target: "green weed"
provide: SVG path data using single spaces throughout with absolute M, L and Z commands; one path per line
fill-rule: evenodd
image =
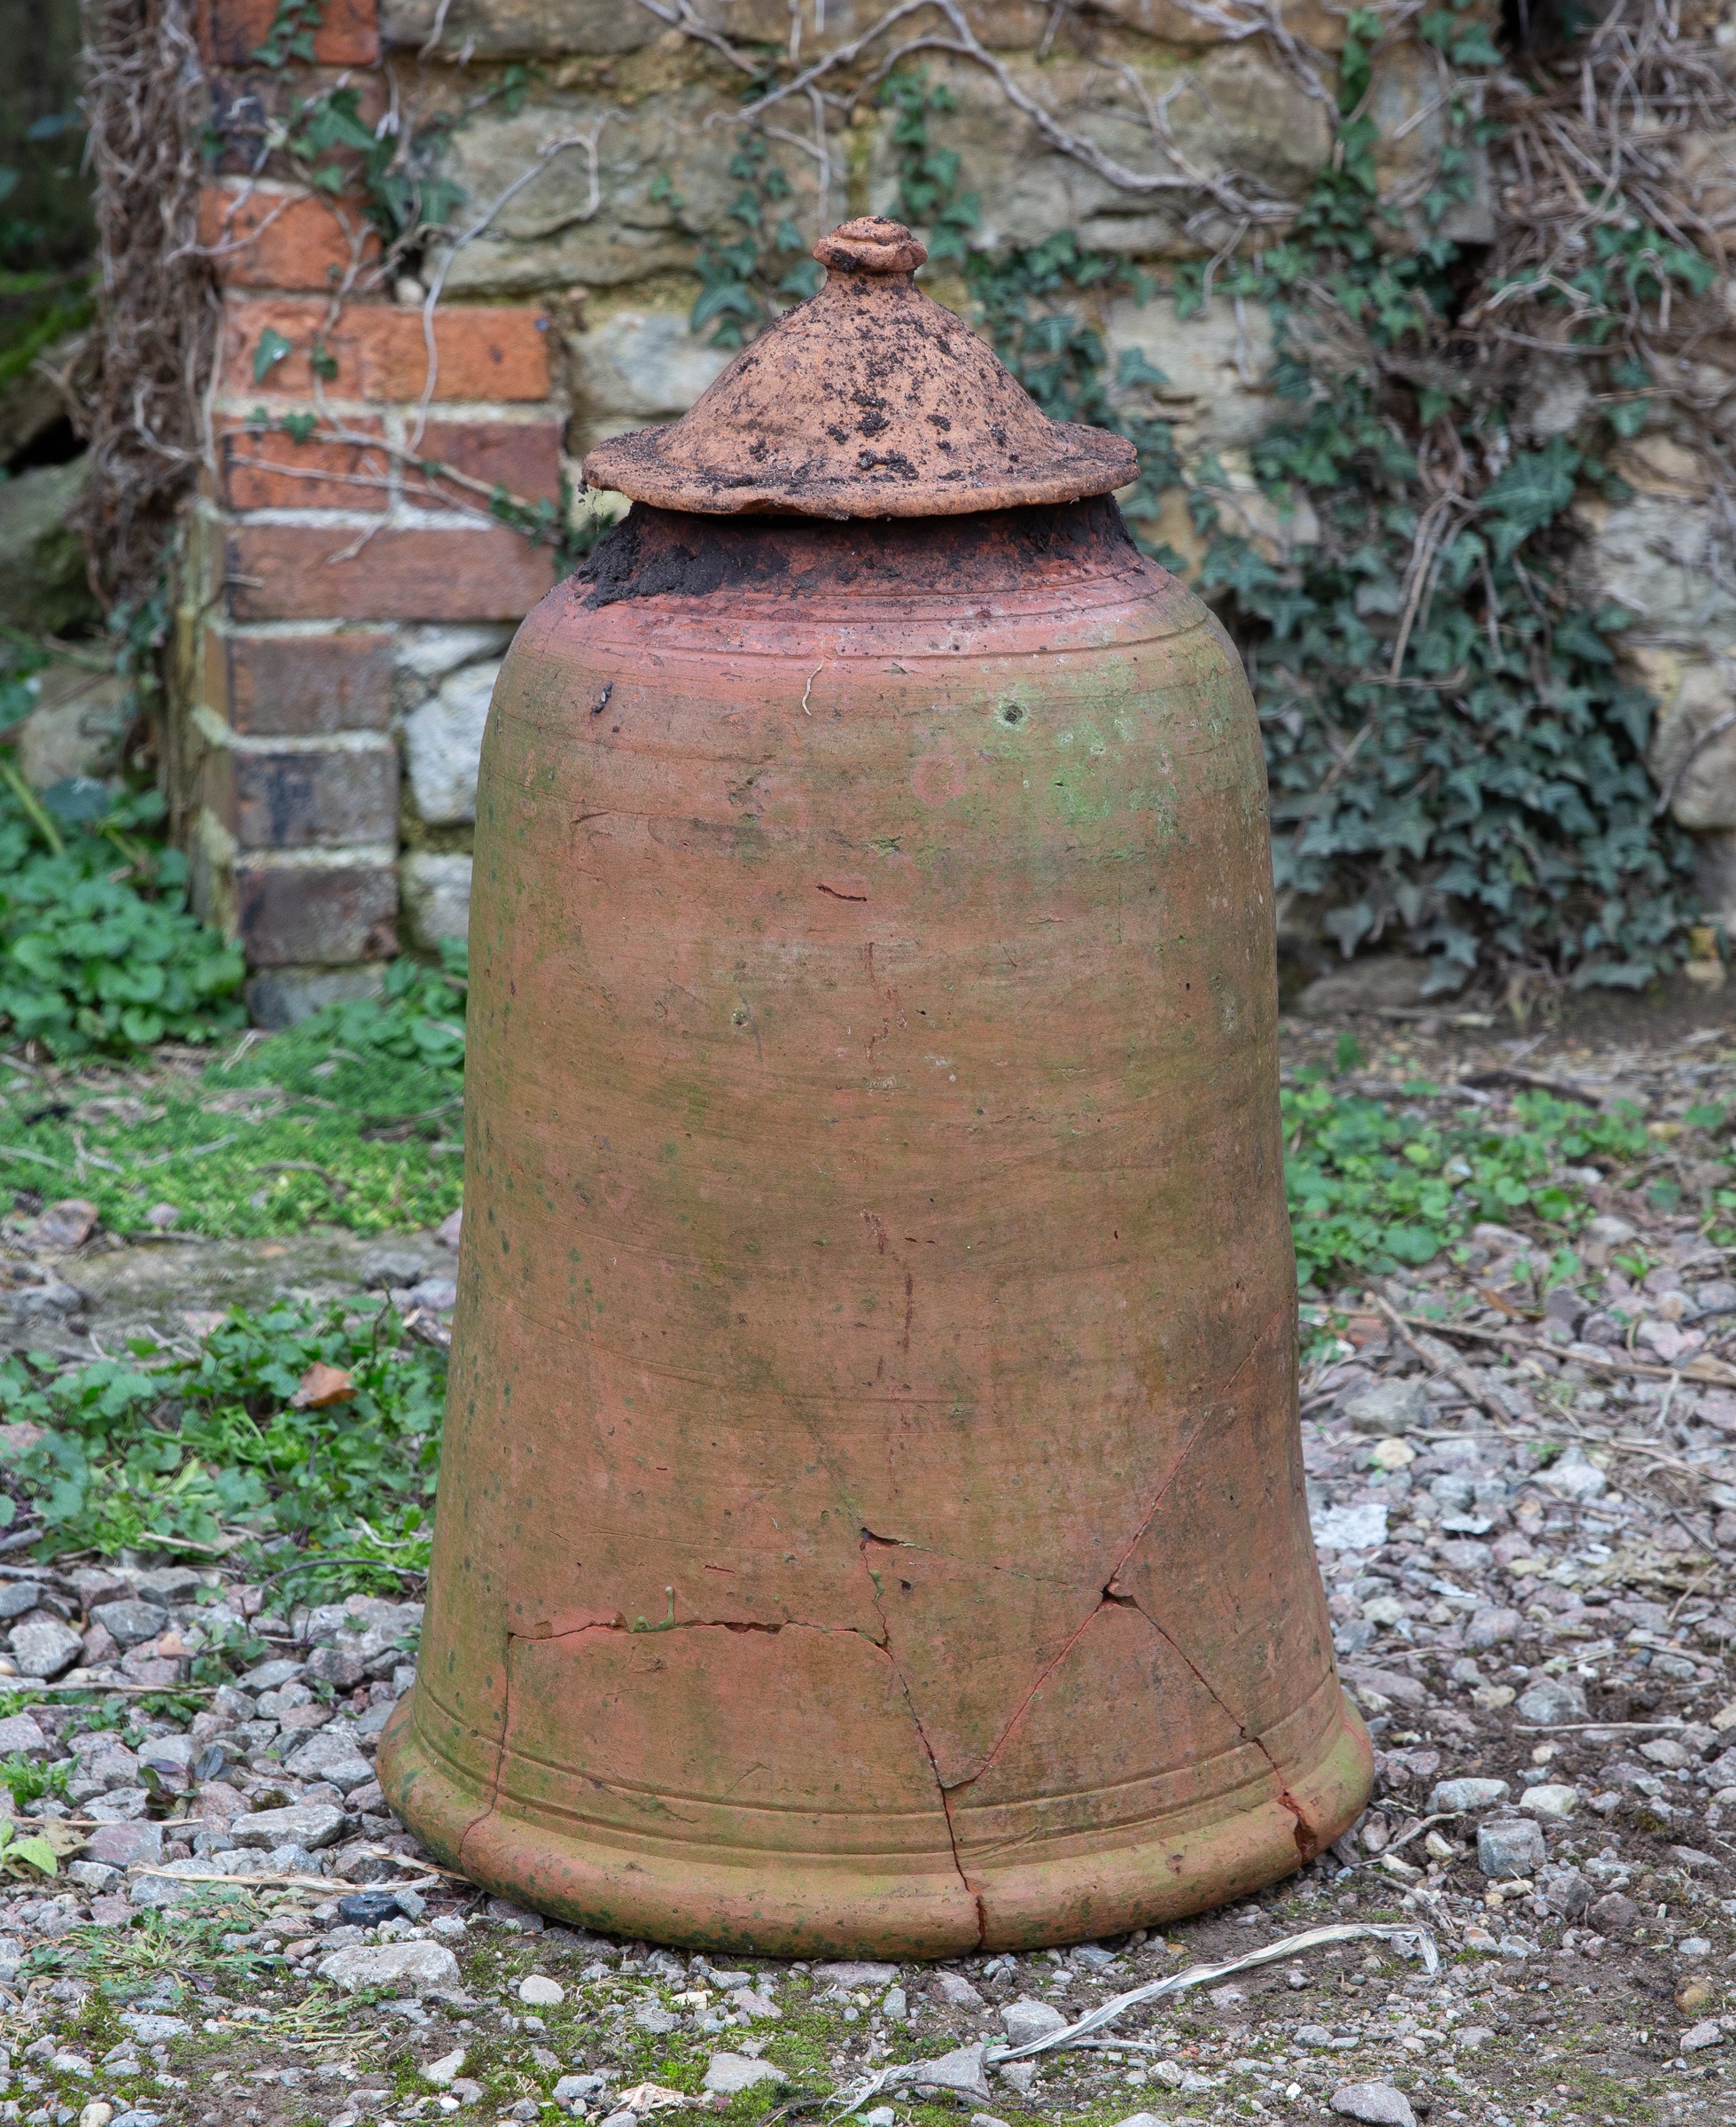
M 1332 1277 L 1426 1264 L 1482 1220 L 1538 1228 L 1563 1249 L 1587 1213 L 1583 1195 L 1551 1178 L 1560 1166 L 1597 1158 L 1624 1164 L 1644 1157 L 1650 1142 L 1638 1109 L 1621 1102 L 1608 1115 L 1537 1092 L 1521 1095 L 1510 1119 L 1428 1112 L 1337 1090 L 1318 1072 L 1304 1072 L 1282 1095 L 1287 1180 L 1301 1283 L 1318 1287 Z M 1428 1095 L 1436 1089 L 1419 1081 L 1414 1093 Z
M 34 1039 L 56 1057 L 131 1054 L 167 1039 L 199 1042 L 243 1024 L 241 954 L 194 917 L 187 907 L 188 861 L 148 833 L 163 815 L 164 801 L 156 791 L 115 795 L 88 779 L 73 779 L 38 795 L 25 783 L 5 750 L 0 748 L 0 1026 L 17 1039 Z M 8 652 L 4 682 L 9 690 L 27 685 L 33 654 L 13 644 Z
M 16 1812 L 50 1794 L 66 1797 L 68 1775 L 63 1768 L 40 1765 L 15 1753 L 0 1765 L 0 1783 L 9 1791 Z
M 110 1556 L 128 1547 L 254 1552 L 283 1543 L 379 1563 L 382 1573 L 425 1566 L 444 1387 L 445 1357 L 422 1345 L 398 1345 L 396 1319 L 386 1310 L 370 1320 L 288 1303 L 254 1317 L 236 1311 L 189 1356 L 138 1344 L 129 1360 L 103 1360 L 56 1373 L 46 1358 L 12 1358 L 0 1366 L 0 1415 L 43 1429 L 32 1445 L 7 1461 L 0 1525 L 30 1515 L 43 1521 L 44 1552 L 89 1548 Z M 343 1370 L 354 1385 L 346 1399 L 314 1409 L 295 1407 L 300 1380 L 315 1362 Z

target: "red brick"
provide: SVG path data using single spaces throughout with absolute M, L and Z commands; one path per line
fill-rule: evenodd
M 230 507 L 238 510 L 270 508 L 332 508 L 383 512 L 388 505 L 389 461 L 385 453 L 360 445 L 323 440 L 316 433 L 302 444 L 281 431 L 253 432 L 240 427 L 225 430 L 218 439 L 223 495 Z M 378 421 L 366 418 L 346 425 L 371 433 L 380 432 Z
M 229 722 L 242 735 L 311 736 L 343 730 L 388 728 L 392 708 L 393 641 L 389 635 L 371 630 L 324 635 L 283 637 L 224 634 L 213 629 L 206 634 L 206 700 L 222 713 L 226 699 Z
M 424 460 L 446 464 L 490 487 L 502 486 L 524 501 L 559 500 L 561 425 L 554 422 L 429 421 L 416 449 Z M 447 488 L 455 498 L 477 499 L 458 487 Z M 406 466 L 406 479 L 415 479 L 414 468 Z
M 399 760 L 395 747 L 385 745 L 362 751 L 245 750 L 214 745 L 205 756 L 204 801 L 208 809 L 231 831 L 242 850 L 279 849 L 393 842 L 397 830 Z
M 276 0 L 199 0 L 199 27 L 200 48 L 208 63 L 233 66 L 247 66 L 269 33 L 276 12 Z M 325 66 L 342 66 L 371 65 L 380 56 L 375 0 L 324 0 L 321 22 L 312 39 L 315 59 Z
M 310 359 L 317 338 L 336 371 L 323 381 L 333 396 L 383 401 L 418 401 L 426 385 L 427 365 L 421 310 L 383 303 L 347 302 L 335 324 L 326 326 L 327 305 L 317 300 L 263 298 L 231 300 L 227 308 L 222 389 L 238 397 L 265 390 L 276 393 L 309 394 L 314 384 Z M 435 401 L 536 401 L 547 398 L 549 387 L 546 317 L 530 306 L 451 307 L 437 311 L 434 323 L 437 363 Z M 254 376 L 255 354 L 269 330 L 292 349 L 272 362 L 261 377 Z
M 392 956 L 397 950 L 398 882 L 395 866 L 265 867 L 239 861 L 233 874 L 239 937 L 251 966 L 277 966 L 321 962 L 330 964 Z
M 338 527 L 279 524 L 231 525 L 227 537 L 227 574 L 232 614 L 238 619 L 307 619 L 451 621 L 519 619 L 554 582 L 553 555 L 506 526 L 382 527 L 343 561 L 332 557 L 354 546 L 356 534 Z
M 537 401 L 547 398 L 550 389 L 548 323 L 545 314 L 530 306 L 458 307 L 435 312 L 437 360 L 435 401 Z M 399 309 L 393 314 L 401 323 L 373 354 L 369 396 L 389 400 L 419 400 L 426 386 L 427 358 L 421 312 Z
M 378 260 L 379 239 L 360 206 L 313 193 L 253 190 L 241 192 L 207 184 L 201 191 L 199 236 L 219 279 L 234 286 L 325 291 L 341 283 L 355 264 L 371 264 Z

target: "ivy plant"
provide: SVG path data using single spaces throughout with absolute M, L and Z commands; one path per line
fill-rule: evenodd
M 1050 417 L 1117 428 L 1140 448 L 1140 478 L 1122 507 L 1150 552 L 1177 566 L 1151 525 L 1167 491 L 1185 488 L 1202 588 L 1233 627 L 1254 680 L 1271 780 L 1276 884 L 1288 902 L 1306 896 L 1344 953 L 1393 939 L 1431 960 L 1430 989 L 1452 992 L 1475 969 L 1501 969 L 1509 981 L 1639 986 L 1674 962 L 1694 908 L 1690 838 L 1658 814 L 1645 761 L 1654 705 L 1616 663 L 1623 612 L 1577 600 L 1569 580 L 1569 510 L 1584 486 L 1620 493 L 1605 466 L 1608 446 L 1644 418 L 1644 400 L 1623 403 L 1619 362 L 1608 417 L 1587 436 L 1529 446 L 1514 431 L 1506 402 L 1448 355 L 1467 261 L 1441 224 L 1469 194 L 1475 131 L 1462 79 L 1499 58 L 1467 5 L 1452 1 L 1425 17 L 1421 32 L 1456 68 L 1434 181 L 1410 223 L 1381 195 L 1369 98 L 1381 18 L 1360 9 L 1347 16 L 1335 152 L 1284 238 L 1211 274 L 1203 261 L 1176 268 L 1169 285 L 1179 316 L 1224 298 L 1262 303 L 1274 321 L 1276 417 L 1251 455 L 1257 486 L 1300 533 L 1280 558 L 1224 505 L 1226 474 L 1211 458 L 1186 470 L 1148 387 L 1164 381 L 1136 348 L 1110 373 L 1099 318 L 1110 296 L 1151 300 L 1153 284 L 1118 260 L 1085 251 L 1070 232 L 991 255 L 963 247 L 976 203 L 928 136 L 947 103 L 910 73 L 890 82 L 903 213 L 961 261 L 979 325 Z M 1583 336 L 1608 337 L 1617 308 L 1705 286 L 1709 262 L 1656 230 L 1600 230 L 1569 301 Z M 1442 462 L 1461 468 L 1459 488 L 1442 501 Z
M 711 344 L 724 348 L 737 348 L 774 320 L 782 308 L 815 292 L 824 281 L 824 269 L 808 254 L 810 247 L 788 210 L 794 189 L 762 134 L 743 128 L 728 170 L 738 187 L 725 214 L 736 233 L 706 239 L 697 263 L 701 286 L 691 310 L 689 328 L 697 334 L 710 327 Z

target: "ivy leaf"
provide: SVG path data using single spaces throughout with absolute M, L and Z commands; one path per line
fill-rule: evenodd
M 1506 561 L 1522 542 L 1553 522 L 1571 502 L 1576 475 L 1583 462 L 1581 455 L 1562 437 L 1553 438 L 1541 452 L 1522 453 L 1484 490 L 1480 508 L 1490 519 L 1491 539 L 1499 556 Z
M 1468 26 L 1449 43 L 1448 55 L 1454 65 L 1469 67 L 1482 66 L 1499 67 L 1504 64 L 1503 56 L 1491 41 L 1484 25 L 1475 23 Z
M 1150 362 L 1142 348 L 1131 347 L 1122 350 L 1117 365 L 1117 384 L 1124 390 L 1145 388 L 1162 389 L 1171 384 L 1168 376 Z
M 269 324 L 263 330 L 256 345 L 253 361 L 253 375 L 256 384 L 264 385 L 273 368 L 293 352 L 293 343 Z

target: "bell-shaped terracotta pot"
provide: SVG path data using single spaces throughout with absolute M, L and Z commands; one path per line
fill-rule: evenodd
M 1261 741 L 1239 660 L 1206 607 L 1133 546 L 1109 492 L 1134 471 L 1120 438 L 1048 423 L 979 340 L 911 284 L 921 245 L 877 219 L 826 239 L 827 286 L 743 353 L 681 422 L 600 446 L 586 475 L 635 498 L 627 519 L 523 625 L 497 685 L 478 790 L 463 1256 L 431 1593 L 417 1685 L 388 1728 L 379 1763 L 390 1801 L 441 1858 L 522 1905 L 634 1936 L 762 1952 L 935 1955 L 1055 1943 L 1156 1923 L 1268 1884 L 1340 1835 L 1366 1800 L 1370 1745 L 1340 1688 L 1306 1515 L 1296 1405 L 1295 1289 L 1279 1123 L 1273 918 Z

